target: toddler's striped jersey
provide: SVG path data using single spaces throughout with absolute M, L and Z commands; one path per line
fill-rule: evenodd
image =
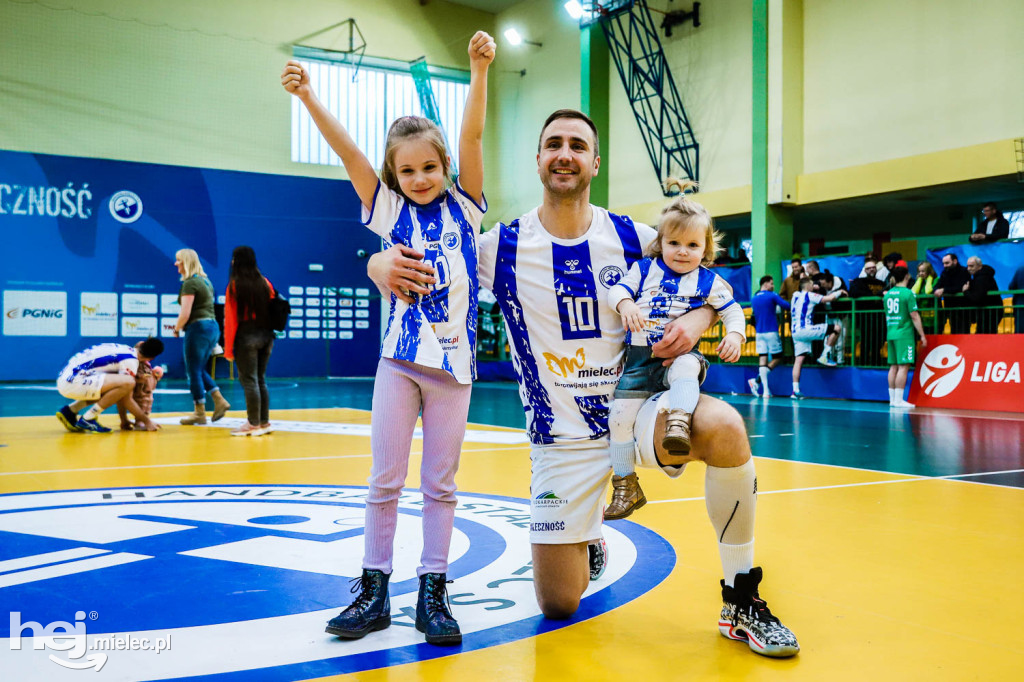
M 128 375 L 134 377 L 138 370 L 139 362 L 135 349 L 125 344 L 109 343 L 103 343 L 86 349 L 74 355 L 63 369 L 59 376 L 69 381 L 77 375 L 107 373 Z
M 622 278 L 656 234 L 652 228 L 592 205 L 593 217 L 589 230 L 579 238 L 568 240 L 553 237 L 541 224 L 536 209 L 507 225 L 498 226 L 480 237 L 480 283 L 494 293 L 502 309 L 532 443 L 542 445 L 563 442 L 586 442 L 606 436 L 610 400 L 621 373 L 624 331 L 620 316 L 608 306 L 607 290 Z
M 634 264 L 625 277 L 610 290 L 608 297 L 612 310 L 616 310 L 622 300 L 631 299 L 636 302 L 647 324 L 647 328 L 639 333 L 626 332 L 626 343 L 638 346 L 651 346 L 663 338 L 666 324 L 690 311 L 709 303 L 724 319 L 727 331 L 736 331 L 743 334 L 744 330 L 742 310 L 733 297 L 731 288 L 725 280 L 704 266 L 699 266 L 688 273 L 680 274 L 670 269 L 661 258 L 646 257 Z M 729 306 L 736 306 L 736 310 L 730 310 L 731 316 L 723 313 Z M 738 311 L 739 323 L 734 318 Z
M 436 281 L 430 294 L 418 297 L 414 305 L 407 304 L 392 294 L 381 356 L 445 370 L 461 383 L 471 383 L 476 375 L 477 294 L 479 286 L 477 274 L 477 238 L 486 205 L 478 206 L 457 184 L 428 204 L 419 206 L 378 182 L 371 210 L 363 209 L 363 223 L 384 239 L 386 248 L 396 244 L 402 244 L 424 252 L 424 260 L 435 268 Z

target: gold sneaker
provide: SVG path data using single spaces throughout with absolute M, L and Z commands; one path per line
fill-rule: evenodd
M 674 455 L 687 455 L 691 448 L 690 438 L 691 414 L 678 409 L 669 411 L 666 421 L 665 434 L 662 441 L 662 447 Z
M 628 517 L 634 511 L 644 506 L 647 500 L 639 484 L 636 472 L 623 476 L 613 476 L 612 481 L 613 489 L 611 501 L 604 513 L 604 520 L 614 520 Z

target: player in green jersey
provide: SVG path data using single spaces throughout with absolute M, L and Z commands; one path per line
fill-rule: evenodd
M 915 362 L 915 331 L 920 338 L 922 348 L 928 346 L 918 310 L 915 296 L 908 287 L 910 277 L 908 269 L 903 266 L 897 266 L 890 272 L 896 284 L 884 294 L 883 299 L 887 329 L 887 345 L 889 369 L 888 384 L 891 407 L 906 408 L 915 406 L 903 399 L 909 369 Z

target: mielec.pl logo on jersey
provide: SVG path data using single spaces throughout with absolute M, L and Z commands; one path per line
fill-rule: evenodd
M 392 627 L 359 640 L 345 642 L 324 633 L 325 623 L 349 603 L 351 582 L 361 576 L 366 488 L 329 486 L 185 486 L 0 495 L 0 601 L 12 616 L 0 622 L 0 639 L 9 638 L 12 646 L 0 648 L 2 680 L 55 680 L 55 664 L 78 669 L 103 669 L 96 679 L 136 680 L 236 673 L 250 679 L 303 679 L 355 672 L 438 655 L 416 630 L 417 567 L 422 549 L 423 495 L 408 490 L 399 498 L 394 567 L 390 582 Z M 450 602 L 463 632 L 463 652 L 526 638 L 573 621 L 544 621 L 534 594 L 530 556 L 530 500 L 460 492 L 449 556 Z M 625 521 L 603 529 L 613 559 L 603 577 L 589 585 L 580 613 L 599 615 L 630 601 L 662 582 L 674 565 L 672 547 L 652 531 Z M 161 651 L 156 676 L 152 651 Z M 545 504 L 560 504 L 553 495 L 544 495 Z
M 143 210 L 143 204 L 141 198 L 133 192 L 127 190 L 123 190 L 114 194 L 109 201 L 108 207 L 111 214 L 118 221 L 126 224 L 133 223 L 141 217 Z
M 919 380 L 920 384 L 926 395 L 936 398 L 941 398 L 953 392 L 959 385 L 965 373 L 966 362 L 957 346 L 950 344 L 942 344 L 932 349 L 923 360 Z

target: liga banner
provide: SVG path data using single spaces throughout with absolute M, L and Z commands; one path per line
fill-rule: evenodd
M 1024 361 L 1024 334 L 1006 335 L 928 335 L 928 344 L 920 353 L 909 395 L 910 401 L 917 406 L 959 408 L 992 411 L 1008 411 L 1024 413 L 1024 388 L 1021 365 Z

